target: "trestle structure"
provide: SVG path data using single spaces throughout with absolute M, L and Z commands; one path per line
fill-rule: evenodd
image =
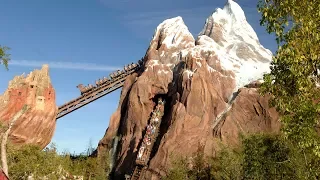
M 139 60 L 138 63 L 132 64 L 120 71 L 119 70 L 115 73 L 110 74 L 110 79 L 106 78 L 104 78 L 108 80 L 101 81 L 103 80 L 97 81 L 96 86 L 88 85 L 89 89 L 85 89 L 82 84 L 77 86 L 80 90 L 81 92 L 81 96 L 66 103 L 58 107 L 58 113 L 56 119 L 58 119 L 84 106 L 95 101 L 96 100 L 122 87 L 127 77 L 132 74 L 136 72 L 141 68 L 142 62 L 143 61 Z
M 107 78 L 100 79 L 96 81 L 96 86 L 90 85 L 86 86 L 86 87 L 81 84 L 77 86 L 80 90 L 81 96 L 66 103 L 62 105 L 58 108 L 58 113 L 56 119 L 58 119 L 98 99 L 122 87 L 123 87 L 125 81 L 128 76 L 140 70 L 142 66 L 142 60 L 139 60 L 138 63 L 127 66 L 122 71 L 118 70 L 118 71 L 109 75 L 111 79 Z M 150 160 L 150 156 L 158 136 L 161 123 L 164 112 L 164 107 L 165 101 L 161 98 L 159 98 L 155 109 L 152 114 L 148 125 L 146 128 L 146 132 L 141 141 L 141 143 L 135 163 L 136 164 L 132 175 L 128 177 L 132 180 L 139 180 L 143 176 L 146 169 Z

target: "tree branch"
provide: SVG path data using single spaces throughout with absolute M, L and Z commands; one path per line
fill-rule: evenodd
M 23 115 L 26 110 L 27 112 L 28 107 L 27 105 L 23 105 L 25 106 L 17 113 L 14 116 L 9 122 L 9 124 L 8 128 L 4 134 L 3 133 L 1 144 L 1 160 L 3 171 L 6 175 L 8 177 L 9 177 L 8 170 L 7 156 L 6 151 L 7 140 L 12 127 L 13 127 L 14 123 Z

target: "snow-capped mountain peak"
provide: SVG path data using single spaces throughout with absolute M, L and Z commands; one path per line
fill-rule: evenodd
M 198 41 L 200 41 L 202 36 L 207 36 L 214 40 L 216 45 L 210 49 L 219 54 L 221 66 L 227 70 L 232 70 L 236 75 L 236 83 L 237 88 L 242 87 L 251 81 L 261 78 L 264 73 L 269 72 L 269 68 L 272 57 L 272 54 L 270 50 L 264 48 L 260 43 L 257 34 L 248 22 L 247 22 L 245 14 L 241 7 L 237 3 L 232 0 L 228 0 L 223 9 L 218 8 L 212 15 L 207 18 L 205 25 L 198 37 Z M 212 46 L 212 44 L 202 45 L 205 46 Z
M 271 51 L 263 47 L 260 43 L 257 34 L 247 21 L 245 14 L 241 7 L 234 0 L 228 0 L 223 8 L 217 8 L 213 14 L 208 17 L 203 29 L 199 34 L 196 41 L 195 40 L 180 16 L 166 20 L 159 25 L 156 30 L 147 53 L 148 65 L 152 66 L 156 63 L 173 66 L 177 64 L 187 56 L 191 56 L 197 59 L 205 60 L 210 67 L 225 76 L 227 72 L 232 72 L 229 76 L 235 80 L 235 92 L 239 88 L 253 81 L 261 78 L 263 74 L 270 71 L 269 67 L 272 57 Z M 216 58 L 208 57 L 208 53 Z M 212 66 L 218 64 L 220 66 Z

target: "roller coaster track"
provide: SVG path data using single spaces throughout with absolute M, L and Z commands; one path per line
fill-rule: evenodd
M 128 70 L 128 69 L 119 74 L 115 76 L 110 80 L 99 84 L 98 86 L 94 87 L 81 95 L 81 96 L 66 103 L 62 105 L 58 108 L 58 113 L 56 119 L 58 119 L 96 100 L 122 87 L 123 87 L 125 81 L 128 76 L 140 70 L 141 64 L 137 63 L 136 66 Z M 146 129 L 146 133 L 143 138 L 139 150 L 142 154 L 136 158 L 134 171 L 132 173 L 131 180 L 138 180 L 142 178 L 146 170 L 148 162 L 149 162 L 151 153 L 159 132 L 160 125 L 162 120 L 162 116 L 164 115 L 164 107 L 165 101 L 162 100 L 162 98 L 158 98 L 158 103 L 153 114 L 150 119 L 150 122 Z M 153 127 L 152 131 L 147 129 Z
M 164 109 L 165 101 L 161 100 L 163 99 L 161 98 L 158 99 L 158 104 L 151 118 L 150 117 L 150 122 L 146 129 L 146 133 L 141 141 L 142 141 L 140 146 L 136 160 L 136 164 L 134 168 L 134 170 L 131 177 L 131 180 L 138 180 L 142 179 L 147 168 L 147 165 L 150 160 L 151 151 L 153 150 L 155 142 L 159 134 L 159 131 L 163 115 L 164 115 Z M 144 141 L 145 139 L 150 139 L 149 144 Z M 148 131 L 148 127 L 153 127 L 153 132 L 150 128 Z M 141 155 L 139 156 L 140 151 L 141 151 Z M 156 122 L 155 119 L 159 119 Z
M 125 71 L 125 73 L 123 73 L 115 77 L 111 80 L 103 83 L 98 86 L 93 88 L 93 89 L 77 98 L 70 101 L 58 107 L 58 113 L 56 119 L 58 119 L 94 101 L 118 89 L 122 87 L 123 87 L 124 82 L 128 76 L 136 72 L 140 69 L 140 65 L 137 64 L 137 66 L 129 70 Z

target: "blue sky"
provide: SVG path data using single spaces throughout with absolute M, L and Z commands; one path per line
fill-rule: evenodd
M 57 95 L 56 104 L 60 105 L 80 95 L 76 87 L 79 83 L 88 84 L 101 77 L 106 76 L 115 69 L 120 68 L 124 65 L 136 61 L 144 55 L 157 25 L 167 18 L 179 16 L 183 18 L 191 33 L 195 35 L 200 32 L 207 17 L 218 7 L 222 8 L 227 0 L 134 0 L 41 0 L 31 0 L 27 1 L 15 0 L 0 0 L 1 7 L 0 14 L 0 45 L 9 45 L 12 62 L 9 66 L 9 71 L 0 68 L 0 90 L 2 94 L 7 87 L 8 81 L 16 75 L 29 72 L 45 63 L 50 64 L 50 76 Z M 58 120 L 55 134 L 52 141 L 57 144 L 59 150 L 79 153 L 85 150 L 90 140 L 95 147 L 108 127 L 110 117 L 117 107 L 120 95 L 120 90 L 119 90 L 82 108 Z M 274 38 L 265 32 L 264 27 L 260 27 L 259 22 L 260 16 L 256 10 L 257 0 L 239 0 L 238 2 L 245 12 L 248 21 L 256 31 L 262 44 L 274 52 L 276 48 Z

